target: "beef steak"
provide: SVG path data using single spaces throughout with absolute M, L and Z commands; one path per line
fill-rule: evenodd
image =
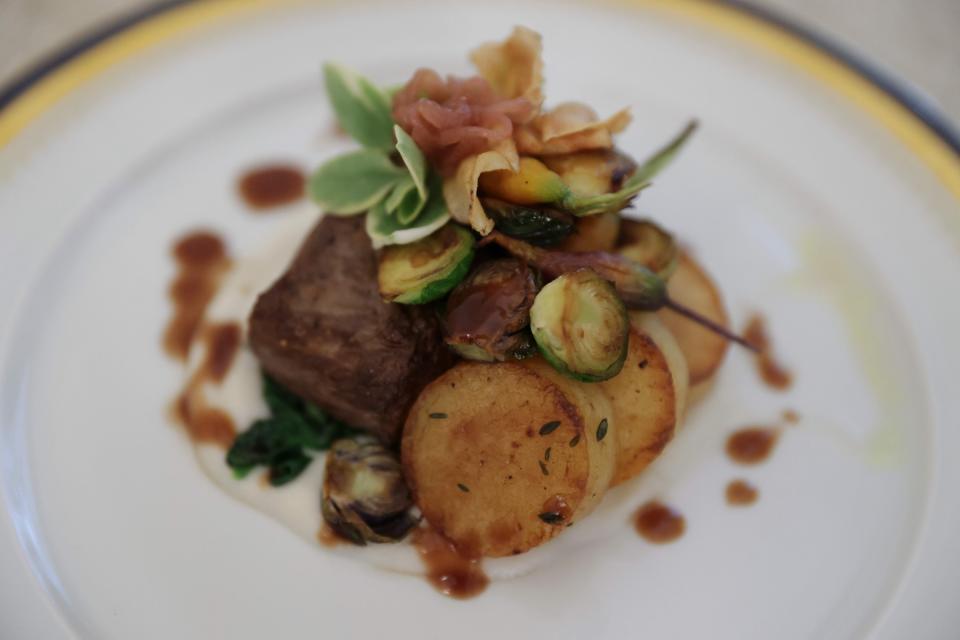
M 389 444 L 398 440 L 407 412 L 423 387 L 452 365 L 456 360 L 443 343 L 441 325 L 432 308 L 386 303 L 380 297 L 377 281 L 377 257 L 364 230 L 363 216 L 346 218 L 325 216 L 308 236 L 288 270 L 260 296 L 249 318 L 250 345 L 265 371 L 284 386 L 348 424 L 370 431 Z

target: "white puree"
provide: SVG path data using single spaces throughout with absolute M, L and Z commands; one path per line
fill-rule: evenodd
M 297 479 L 282 487 L 273 488 L 264 481 L 261 473 L 255 472 L 242 479 L 236 479 L 224 459 L 224 451 L 216 445 L 198 444 L 194 449 L 203 471 L 225 492 L 279 521 L 322 552 L 345 555 L 387 570 L 422 575 L 423 568 L 416 550 L 407 542 L 396 544 L 375 544 L 360 548 L 347 544 L 324 546 L 316 539 L 323 520 L 319 508 L 325 456 L 321 453 Z M 315 213 L 292 212 L 283 216 L 277 238 L 255 254 L 239 258 L 206 312 L 208 322 L 238 322 L 246 331 L 246 321 L 259 293 L 267 288 L 285 270 L 306 234 L 319 218 Z M 631 512 L 659 486 L 659 465 L 655 464 L 645 472 L 642 490 L 634 481 L 609 491 L 602 503 L 591 515 L 553 540 L 522 555 L 484 560 L 484 569 L 491 580 L 510 578 L 527 573 L 555 558 L 565 557 L 576 548 L 625 530 Z M 249 349 L 242 347 L 222 384 L 205 383 L 204 390 L 208 404 L 226 411 L 240 430 L 268 413 L 262 398 L 258 363 Z M 205 345 L 198 340 L 190 354 L 188 375 L 203 361 Z

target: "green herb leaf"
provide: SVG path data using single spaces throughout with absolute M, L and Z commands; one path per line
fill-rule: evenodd
M 401 224 L 397 218 L 390 216 L 382 202 L 373 206 L 366 217 L 366 230 L 372 241 L 374 248 L 378 249 L 391 244 L 407 244 L 428 236 L 446 223 L 450 217 L 442 192 L 442 183 L 438 175 L 431 173 L 428 179 L 428 190 L 430 197 L 415 221 L 407 225 Z
M 335 157 L 321 165 L 310 178 L 309 189 L 311 198 L 329 213 L 340 215 L 349 215 L 364 212 L 378 202 L 406 176 L 403 169 L 394 165 L 384 153 L 372 150 L 360 150 Z
M 416 185 L 417 189 L 422 200 L 426 201 L 428 197 L 427 184 L 428 164 L 423 154 L 414 141 L 399 125 L 395 125 L 393 130 L 397 141 L 396 148 Z
M 399 224 L 405 226 L 411 226 L 417 218 L 426 205 L 426 201 L 422 198 L 417 190 L 413 190 L 406 193 L 403 199 L 396 210 L 395 215 Z
M 244 479 L 255 467 L 251 466 L 247 467 L 241 467 L 233 468 L 232 470 L 234 478 L 238 480 Z
M 295 479 L 312 462 L 312 458 L 303 453 L 300 449 L 292 449 L 278 455 L 271 463 L 268 476 L 269 482 L 272 486 L 281 486 Z
M 608 430 L 608 422 L 607 418 L 603 418 L 599 424 L 596 433 L 596 438 L 598 442 L 602 441 L 606 435 Z
M 539 430 L 539 435 L 543 436 L 548 435 L 557 429 L 561 425 L 561 421 L 550 421 L 541 426 Z
M 397 209 L 406 196 L 412 192 L 416 194 L 417 189 L 415 184 L 411 178 L 407 177 L 399 181 L 384 201 L 386 212 L 390 215 L 394 215 Z
M 339 65 L 327 63 L 323 66 L 324 82 L 328 95 L 341 127 L 353 138 L 363 146 L 384 151 L 392 150 L 394 144 L 390 97 L 368 80 L 355 72 Z

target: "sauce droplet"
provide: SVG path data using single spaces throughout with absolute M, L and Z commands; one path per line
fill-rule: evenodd
M 538 516 L 543 522 L 553 525 L 567 525 L 572 524 L 570 520 L 574 512 L 563 495 L 556 494 L 544 502 L 541 511 Z
M 421 527 L 412 532 L 412 543 L 417 550 L 427 570 L 427 578 L 433 587 L 445 595 L 455 598 L 464 599 L 478 595 L 486 589 L 489 580 L 483 571 L 479 558 L 468 558 L 460 552 L 451 541 L 430 527 Z
M 239 348 L 242 332 L 239 325 L 233 322 L 210 325 L 204 333 L 206 348 L 205 359 L 192 376 L 185 387 L 174 401 L 173 413 L 177 422 L 184 426 L 191 439 L 195 442 L 215 443 L 226 449 L 231 446 L 236 436 L 236 428 L 230 415 L 223 410 L 208 406 L 204 392 L 204 386 L 208 381 L 218 385 L 227 374 Z
M 734 479 L 727 485 L 725 493 L 727 503 L 733 506 L 746 506 L 752 504 L 757 500 L 758 494 L 757 489 L 746 481 L 741 479 Z
M 231 367 L 240 345 L 242 331 L 238 323 L 229 322 L 210 326 L 206 336 L 207 350 L 205 366 L 207 378 L 214 383 L 221 383 Z
M 317 532 L 316 537 L 319 543 L 323 546 L 332 548 L 345 542 L 326 522 L 322 523 Z
M 799 422 L 800 416 L 795 410 L 791 409 L 785 409 L 782 413 L 782 418 L 786 423 L 791 424 L 795 424 Z
M 287 165 L 269 165 L 254 169 L 242 175 L 238 182 L 238 191 L 248 206 L 257 211 L 261 212 L 295 202 L 303 197 L 305 190 L 305 176 L 299 168 Z
M 793 374 L 774 358 L 770 340 L 763 317 L 759 315 L 754 315 L 749 320 L 743 335 L 746 341 L 756 346 L 759 352 L 755 357 L 756 365 L 761 378 L 767 386 L 779 390 L 785 390 L 792 384 Z
M 173 246 L 172 253 L 179 269 L 168 291 L 174 310 L 164 332 L 163 345 L 167 353 L 178 360 L 185 361 L 191 345 L 198 331 L 206 309 L 230 263 L 223 241 L 215 234 L 208 231 L 197 231 L 181 237 Z
M 728 437 L 726 444 L 726 453 L 734 462 L 747 465 L 757 464 L 767 459 L 778 439 L 778 432 L 772 428 L 758 427 L 748 427 L 735 432 Z
M 682 536 L 686 527 L 684 517 L 669 506 L 655 500 L 644 504 L 636 512 L 634 518 L 634 524 L 638 533 L 649 542 L 656 544 L 663 544 L 671 542 Z

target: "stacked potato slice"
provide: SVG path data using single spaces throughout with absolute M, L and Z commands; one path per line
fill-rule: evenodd
M 628 357 L 620 374 L 602 383 L 584 383 L 565 377 L 539 358 L 495 364 L 462 362 L 426 387 L 409 413 L 402 441 L 402 458 L 406 479 L 426 520 L 468 555 L 497 557 L 521 553 L 547 541 L 589 513 L 599 502 L 608 488 L 638 475 L 659 455 L 679 426 L 687 403 L 688 389 L 703 389 L 722 361 L 726 346 L 682 319 L 665 313 L 632 313 Z M 671 295 L 721 322 L 727 318 L 718 293 L 707 275 L 691 258 L 684 256 L 671 282 Z

